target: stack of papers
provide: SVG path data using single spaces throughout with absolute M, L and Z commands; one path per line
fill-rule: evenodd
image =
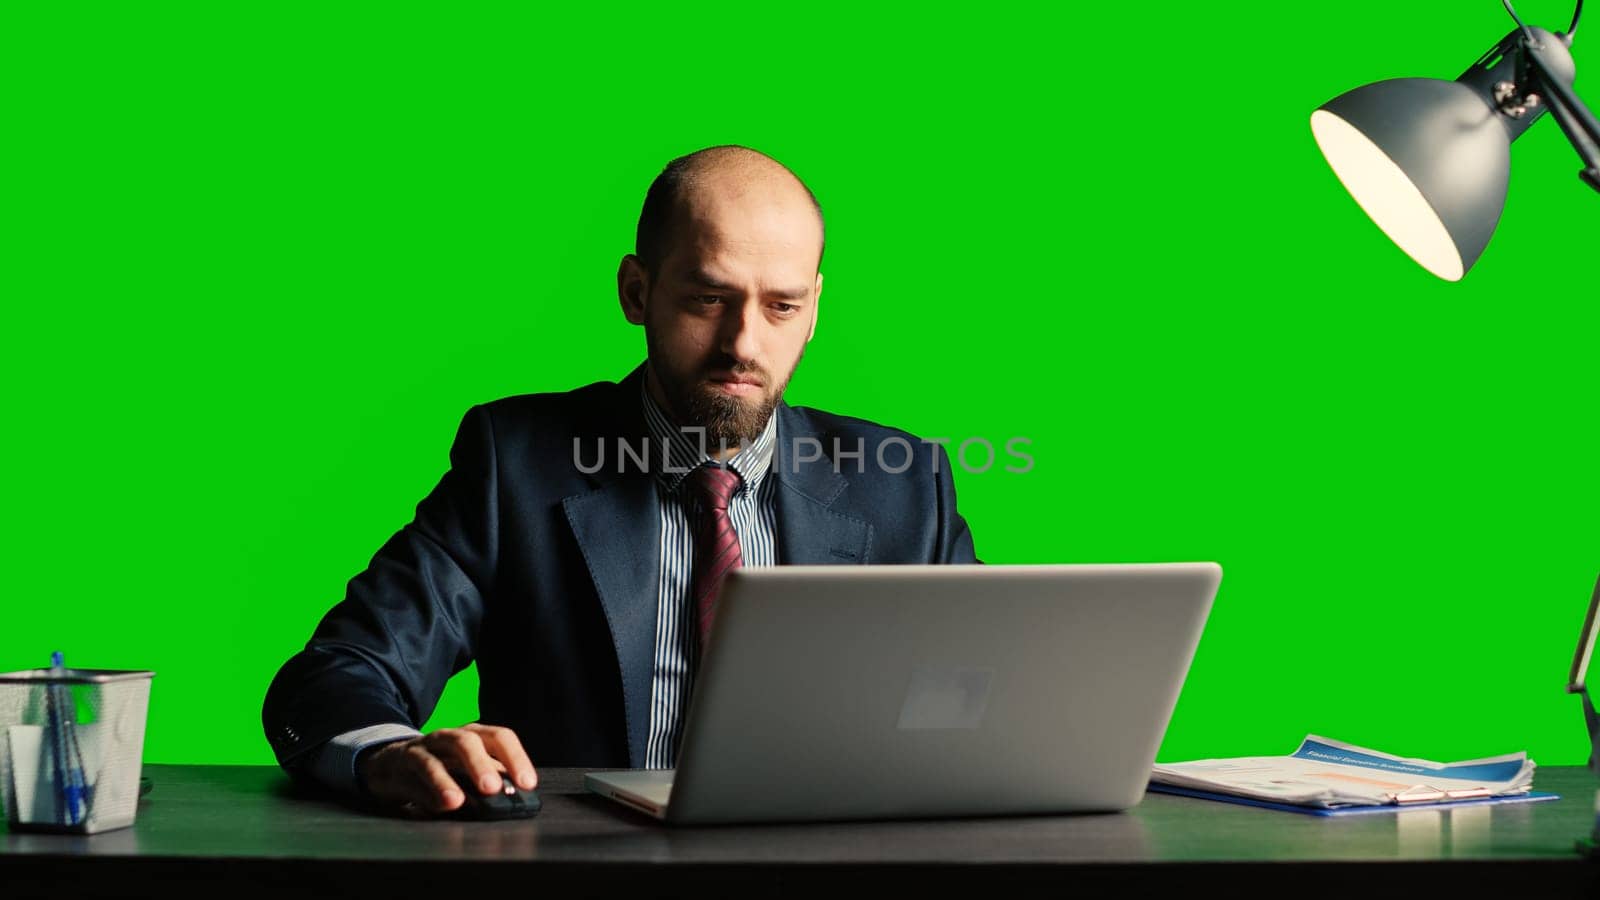
M 1536 765 L 1523 752 L 1454 763 L 1405 758 L 1309 734 L 1293 755 L 1204 760 L 1154 765 L 1151 783 L 1281 804 L 1331 809 L 1349 807 L 1449 802 L 1529 794 Z

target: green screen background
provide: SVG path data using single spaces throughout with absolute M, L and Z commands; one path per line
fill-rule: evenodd
M 1509 202 L 1487 254 L 1459 285 L 1440 282 L 1412 263 L 1368 222 L 1319 157 L 1307 125 L 1312 108 L 1359 83 L 1407 75 L 1453 78 L 1511 28 L 1499 3 L 1339 4 L 925 7 L 699 5 L 666 11 L 601 4 L 513 12 L 315 5 L 4 14 L 0 199 L 6 580 L 0 670 L 41 666 L 55 648 L 78 666 L 156 669 L 145 758 L 153 762 L 270 763 L 258 716 L 267 681 L 443 472 L 456 423 L 474 402 L 619 378 L 642 358 L 643 338 L 617 310 L 614 280 L 648 182 L 670 157 L 715 143 L 742 142 L 782 159 L 812 184 L 830 222 L 820 327 L 788 399 L 937 436 L 1031 439 L 1032 472 L 960 472 L 957 486 L 981 556 L 993 563 L 1219 560 L 1227 574 L 1159 758 L 1286 753 L 1308 732 L 1442 760 L 1527 749 L 1540 764 L 1580 764 L 1589 746 L 1564 678 L 1600 560 L 1595 417 L 1599 199 L 1574 177 L 1580 164 L 1551 120 L 1516 142 Z M 471 671 L 453 681 L 431 724 L 458 724 L 476 715 Z M 1580 92 L 1599 63 L 1600 17 L 1575 46 Z M 1525 19 L 1563 30 L 1568 3 L 1522 0 Z

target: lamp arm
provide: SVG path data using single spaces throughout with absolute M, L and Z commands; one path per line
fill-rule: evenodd
M 1525 45 L 1522 49 L 1524 60 L 1537 92 L 1543 96 L 1551 113 L 1586 166 L 1579 176 L 1594 189 L 1600 192 L 1600 122 L 1570 87 L 1550 72 L 1535 47 Z

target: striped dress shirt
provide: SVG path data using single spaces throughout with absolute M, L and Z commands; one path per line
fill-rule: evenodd
M 698 666 L 700 647 L 692 588 L 696 517 L 703 515 L 686 484 L 688 471 L 713 461 L 702 445 L 703 430 L 677 428 L 645 389 L 643 400 L 652 449 L 665 444 L 671 464 L 655 473 L 660 519 L 660 536 L 656 635 L 649 734 L 645 764 L 648 769 L 675 767 L 684 717 Z M 728 510 L 745 566 L 776 565 L 775 481 L 766 477 L 770 470 L 776 437 L 776 416 L 772 416 L 759 436 L 724 464 L 739 474 L 744 482 L 731 499 Z

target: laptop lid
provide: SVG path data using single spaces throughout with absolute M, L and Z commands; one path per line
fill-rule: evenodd
M 677 823 L 788 821 L 1126 810 L 1139 801 L 1222 576 L 1216 563 L 1184 564 L 996 566 L 784 566 L 735 569 L 722 588 L 717 620 L 692 702 L 665 819 Z

